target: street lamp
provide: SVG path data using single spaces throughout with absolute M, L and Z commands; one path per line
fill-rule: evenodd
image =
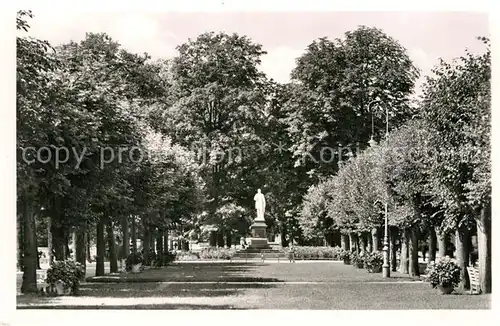
M 388 199 L 389 201 L 388 191 L 386 191 L 385 210 L 384 234 L 383 249 L 383 257 L 382 274 L 384 278 L 390 277 L 389 251 L 388 230 Z M 372 112 L 372 131 L 371 138 L 368 145 L 372 146 L 377 143 L 373 139 L 374 128 L 373 119 L 373 111 L 371 111 L 371 105 L 381 102 L 377 99 L 370 102 L 368 105 L 369 110 Z M 388 110 L 387 105 L 385 109 L 386 121 L 386 136 L 385 134 L 386 145 L 387 145 L 389 133 L 389 121 Z

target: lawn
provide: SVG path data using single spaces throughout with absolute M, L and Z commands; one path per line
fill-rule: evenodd
M 50 298 L 42 297 L 18 296 L 18 308 L 56 308 L 131 309 L 489 309 L 491 296 L 487 295 L 473 296 L 466 294 L 442 295 L 428 284 L 394 272 L 389 279 L 383 279 L 380 274 L 370 274 L 363 270 L 335 262 L 289 263 L 227 263 L 177 263 L 165 268 L 149 269 L 140 274 L 128 275 L 117 282 L 86 282 L 82 284 L 79 296 Z

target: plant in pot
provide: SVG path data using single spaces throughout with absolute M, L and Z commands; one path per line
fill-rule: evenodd
M 347 250 L 343 250 L 339 255 L 340 260 L 343 260 L 344 264 L 349 265 L 351 264 L 351 252 Z
M 381 273 L 382 271 L 383 260 L 383 256 L 381 252 L 376 252 L 372 253 L 369 253 L 365 255 L 364 262 L 364 266 L 366 270 L 370 273 Z
M 351 261 L 353 265 L 357 268 L 364 268 L 364 261 L 366 253 L 362 252 L 358 254 L 357 253 L 353 253 L 351 257 Z
M 143 258 L 141 254 L 139 253 L 132 253 L 127 256 L 126 263 L 126 269 L 127 271 L 131 271 L 133 273 L 139 273 L 143 262 Z
M 46 281 L 55 291 L 58 295 L 62 295 L 77 294 L 79 287 L 81 279 L 85 276 L 83 266 L 79 263 L 72 260 L 67 260 L 63 261 L 56 261 L 51 265 L 47 271 L 47 276 Z
M 450 294 L 459 283 L 461 270 L 458 264 L 453 260 L 449 258 L 443 258 L 433 264 L 428 266 L 426 271 L 427 273 L 427 281 L 431 284 L 433 288 L 439 288 L 442 294 Z

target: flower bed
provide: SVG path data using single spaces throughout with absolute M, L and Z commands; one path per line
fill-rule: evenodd
M 205 248 L 201 250 L 199 254 L 199 258 L 203 260 L 204 259 L 211 260 L 209 259 L 227 260 L 231 260 L 234 255 L 236 251 L 234 249 L 222 248 L 211 247 L 209 248 Z
M 297 260 L 342 260 L 341 257 L 342 249 L 339 247 L 317 247 L 297 246 L 293 247 L 294 258 Z M 285 251 L 288 255 L 290 252 L 290 248 L 286 248 Z
M 183 251 L 177 253 L 175 259 L 177 261 L 187 261 L 200 260 L 200 258 L 199 253 L 190 251 Z

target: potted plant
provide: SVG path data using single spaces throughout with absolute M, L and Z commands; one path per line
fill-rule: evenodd
M 126 263 L 126 267 L 127 271 L 131 271 L 133 273 L 139 273 L 143 262 L 143 258 L 141 254 L 139 253 L 132 253 L 127 256 Z
M 343 250 L 339 255 L 339 257 L 342 261 L 343 259 L 344 264 L 349 265 L 351 264 L 351 252 L 346 250 Z
M 431 284 L 433 288 L 439 288 L 442 294 L 450 294 L 459 283 L 461 270 L 457 263 L 453 260 L 449 258 L 443 258 L 433 264 L 430 264 L 427 268 L 427 281 Z
M 379 273 L 382 271 L 383 259 L 382 253 L 378 252 L 373 252 L 375 253 L 370 253 L 365 255 L 364 262 L 364 266 L 366 270 L 370 273 Z
M 47 271 L 47 275 L 46 282 L 55 290 L 58 295 L 62 295 L 77 294 L 80 283 L 80 281 L 84 276 L 84 271 L 83 267 L 80 263 L 70 260 L 63 261 L 56 261 L 51 265 Z
M 351 261 L 353 265 L 357 268 L 364 268 L 364 262 L 365 254 L 366 253 L 362 252 L 358 254 L 357 253 L 353 253 L 351 257 Z

